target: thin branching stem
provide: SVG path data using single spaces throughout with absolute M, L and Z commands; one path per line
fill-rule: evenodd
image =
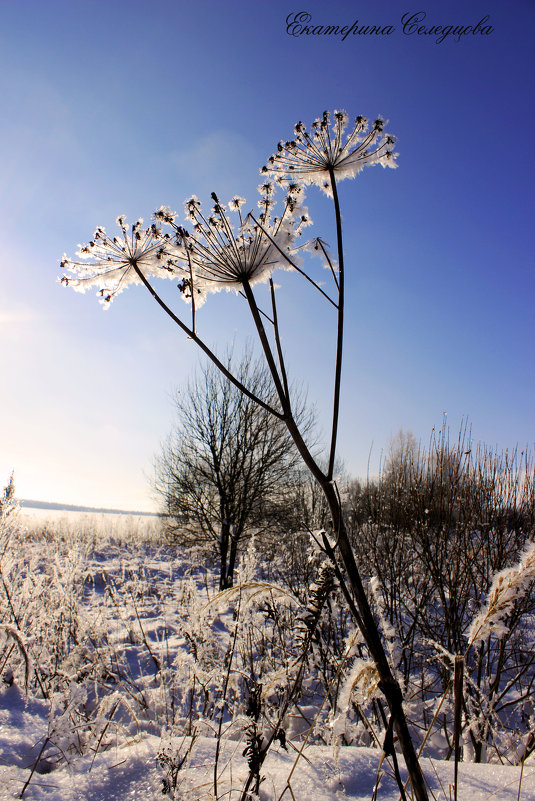
M 188 264 L 190 276 L 191 303 L 192 315 L 192 323 L 191 328 L 193 332 L 195 332 L 196 326 L 196 313 L 195 296 L 194 285 L 193 270 L 191 256 L 189 249 L 186 249 L 187 253 Z
M 305 464 L 319 484 L 324 488 L 327 478 L 315 460 L 305 442 L 297 424 L 293 417 L 289 400 L 285 396 L 283 385 L 277 369 L 273 353 L 266 334 L 255 298 L 249 283 L 245 281 L 243 286 L 263 349 L 266 360 L 274 382 L 281 404 L 284 413 L 282 417 L 291 436 Z
M 263 351 L 283 410 L 286 418 L 290 414 L 289 401 L 276 365 L 272 350 L 263 324 L 258 306 L 249 282 L 246 278 L 243 283 L 244 290 L 253 318 L 262 346 Z
M 274 325 L 274 321 L 273 320 L 268 314 L 258 307 L 259 312 L 263 318 L 264 317 L 272 326 Z M 240 290 L 238 293 L 241 297 L 247 300 L 247 298 L 244 292 Z
M 269 279 L 270 287 L 272 307 L 274 333 L 280 369 L 285 393 L 289 403 L 290 403 L 290 396 L 285 365 L 280 338 L 277 310 L 276 306 L 275 289 L 272 278 Z
M 318 239 L 317 242 L 318 246 L 320 247 L 325 258 L 327 262 L 337 289 L 339 292 L 339 284 L 337 276 L 328 253 L 321 239 Z
M 30 783 L 44 751 L 46 747 L 49 742 L 49 738 L 48 736 L 44 738 L 43 744 L 35 761 L 32 767 L 29 775 L 18 797 L 22 799 L 26 790 Z
M 327 601 L 328 593 L 325 593 L 320 600 L 318 608 L 315 610 L 314 617 L 308 628 L 301 647 L 301 651 L 297 659 L 295 664 L 299 663 L 299 668 L 285 700 L 279 708 L 276 723 L 272 725 L 271 732 L 267 738 L 266 742 L 262 744 L 259 756 L 259 762 L 258 769 L 259 771 L 264 762 L 270 748 L 276 737 L 291 703 L 294 699 L 299 689 L 306 664 L 306 657 L 308 653 L 324 607 Z M 247 778 L 243 786 L 239 801 L 249 801 L 250 796 L 249 789 L 255 776 L 255 771 L 250 770 Z M 326 695 L 320 710 L 320 712 L 327 697 Z
M 232 663 L 236 649 L 237 636 L 240 624 L 241 590 L 236 613 L 235 627 L 231 645 L 229 650 L 228 659 L 228 663 L 222 693 L 222 703 L 219 714 L 218 728 L 216 738 L 216 749 L 215 753 L 213 777 L 214 797 L 218 799 L 218 769 L 221 741 L 221 734 L 223 722 L 223 714 L 227 696 L 228 687 L 230 679 Z
M 192 340 L 197 344 L 228 380 L 232 382 L 237 388 L 256 403 L 279 419 L 284 419 L 284 415 L 275 409 L 253 393 L 232 374 L 217 357 L 209 347 L 198 337 L 196 333 L 185 324 L 168 306 L 153 288 L 137 264 L 133 263 L 133 267 L 142 282 L 159 305 L 168 315 L 188 336 Z
M 271 237 L 269 233 L 255 217 L 251 212 L 250 216 L 254 223 L 258 226 L 278 251 L 285 259 L 289 265 L 301 275 L 319 291 L 326 299 L 330 303 L 336 308 L 338 308 L 336 303 L 307 273 L 300 269 L 297 265 L 279 246 L 275 240 Z

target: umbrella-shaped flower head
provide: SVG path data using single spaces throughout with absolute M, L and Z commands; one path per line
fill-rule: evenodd
M 289 187 L 280 216 L 273 216 L 274 198 L 274 185 L 267 182 L 258 188 L 262 197 L 258 204 L 260 211 L 256 216 L 251 212 L 244 217 L 242 210 L 245 200 L 237 195 L 225 206 L 212 194 L 214 205 L 208 215 L 204 213 L 200 202 L 196 196 L 190 197 L 185 204 L 185 211 L 190 230 L 175 224 L 173 220 L 165 219 L 166 210 L 157 210 L 155 217 L 171 225 L 175 228 L 177 245 L 184 256 L 186 279 L 182 286 L 184 300 L 189 301 L 192 296 L 197 307 L 201 306 L 208 294 L 222 289 L 240 291 L 246 282 L 250 285 L 267 281 L 276 268 L 291 269 L 295 261 L 294 247 L 303 227 L 310 223 L 307 211 L 302 205 L 303 195 L 302 189 L 296 185 Z
M 310 133 L 300 121 L 295 127 L 293 140 L 279 143 L 276 153 L 269 158 L 267 165 L 262 168 L 262 172 L 271 176 L 281 184 L 296 183 L 319 185 L 328 196 L 332 195 L 332 177 L 338 181 L 347 178 L 352 178 L 366 166 L 380 164 L 384 167 L 397 167 L 395 160 L 397 156 L 393 151 L 396 139 L 384 131 L 385 121 L 378 117 L 371 126 L 365 117 L 357 116 L 350 131 L 346 136 L 346 131 L 349 119 L 345 111 L 335 111 L 333 126 L 328 111 L 313 122 Z
M 116 221 L 121 231 L 120 235 L 112 237 L 108 235 L 103 227 L 98 227 L 89 243 L 79 247 L 77 254 L 79 261 L 75 261 L 64 256 L 60 266 L 65 272 L 60 282 L 82 293 L 95 286 L 102 304 L 107 308 L 111 300 L 129 285 L 142 283 L 136 268 L 142 271 L 145 276 L 173 277 L 184 274 L 180 264 L 180 250 L 167 234 L 163 234 L 156 224 L 144 229 L 141 218 L 129 228 L 124 215 L 120 215 Z

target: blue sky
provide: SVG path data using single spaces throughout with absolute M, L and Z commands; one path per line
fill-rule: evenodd
M 0 183 L 0 333 L 3 349 L 0 385 L 0 480 L 6 481 L 13 469 L 19 497 L 146 510 L 153 504 L 147 482 L 154 456 L 173 423 L 172 393 L 190 377 L 199 357 L 194 347 L 159 311 L 143 288 L 129 289 L 104 314 L 93 295 L 75 295 L 56 284 L 61 255 L 89 239 L 98 223 L 111 229 L 118 213 L 147 219 L 161 203 L 178 209 L 192 192 L 208 203 L 211 190 L 224 199 L 239 193 L 255 205 L 258 169 L 299 119 L 308 124 L 325 109 L 344 108 L 352 115 L 385 116 L 398 141 L 398 170 L 370 169 L 340 186 L 348 273 L 347 322 L 339 454 L 351 474 L 364 476 L 371 448 L 373 465 L 401 426 L 425 442 L 446 411 L 453 434 L 464 417 L 470 419 L 474 438 L 499 449 L 534 444 L 534 338 L 533 155 L 532 151 L 535 5 L 531 2 L 351 2 L 250 2 L 114 0 L 0 0 L 0 88 L 2 100 Z M 291 275 L 280 274 L 282 326 L 293 379 L 302 382 L 328 431 L 334 319 Z M 227 294 L 210 297 L 199 314 L 200 332 L 221 353 L 232 340 L 239 348 L 252 332 L 243 302 Z M 474 25 L 487 14 L 495 31 L 437 44 L 434 37 L 404 34 L 399 20 L 405 12 L 426 11 L 425 24 Z M 391 36 L 288 36 L 285 20 L 289 12 L 308 10 L 315 25 L 394 25 Z M 330 202 L 311 187 L 307 194 L 316 234 L 334 243 Z

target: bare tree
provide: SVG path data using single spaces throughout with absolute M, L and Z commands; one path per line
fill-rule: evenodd
M 298 497 L 303 474 L 298 469 L 300 457 L 284 424 L 233 385 L 211 362 L 206 362 L 184 392 L 176 394 L 177 423 L 157 458 L 155 487 L 162 501 L 162 510 L 166 516 L 168 534 L 187 547 L 203 543 L 208 545 L 220 563 L 220 589 L 232 586 L 236 560 L 241 542 L 252 534 L 262 535 L 271 532 L 296 530 L 299 518 L 299 507 L 291 500 Z M 269 401 L 272 391 L 270 373 L 262 364 L 253 361 L 250 352 L 246 352 L 237 365 L 230 355 L 226 364 L 255 395 Z M 310 427 L 310 416 L 305 424 L 305 428 Z

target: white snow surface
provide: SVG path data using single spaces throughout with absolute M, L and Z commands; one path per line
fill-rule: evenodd
M 162 798 L 162 772 L 155 759 L 162 743 L 159 736 L 145 735 L 122 743 L 93 757 L 82 757 L 74 764 L 57 768 L 49 773 L 35 773 L 23 797 L 37 801 L 144 801 Z M 379 753 L 376 749 L 347 747 L 340 749 L 336 756 L 330 747 L 313 746 L 306 748 L 290 781 L 294 798 L 298 801 L 370 801 L 377 776 Z M 26 703 L 18 688 L 12 687 L 0 695 L 0 799 L 13 799 L 19 796 L 39 749 L 39 742 L 45 731 L 44 704 L 37 702 Z M 520 767 L 460 763 L 458 797 L 462 801 L 513 801 L 519 798 Z M 203 737 L 197 740 L 189 766 L 180 774 L 176 797 L 185 801 L 213 799 L 213 774 L 215 739 Z M 218 798 L 237 799 L 247 771 L 246 758 L 242 756 L 243 744 L 225 742 L 222 752 L 218 780 Z M 268 756 L 262 772 L 265 778 L 260 787 L 260 801 L 270 801 L 281 798 L 297 755 L 291 748 L 288 754 L 276 747 Z M 453 763 L 423 759 L 422 766 L 432 793 L 431 798 L 449 799 L 453 776 Z M 384 763 L 377 799 L 397 801 L 400 792 Z M 520 791 L 520 801 L 532 801 L 535 797 L 535 764 L 525 764 Z M 292 794 L 287 790 L 283 797 L 290 801 Z M 178 737 L 177 745 L 184 747 L 184 740 Z

